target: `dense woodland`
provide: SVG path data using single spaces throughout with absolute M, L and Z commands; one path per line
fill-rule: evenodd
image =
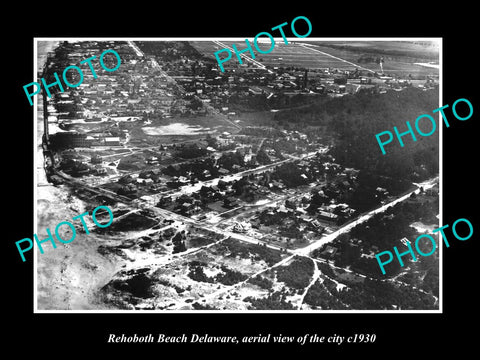
M 277 276 L 277 280 L 283 282 L 288 286 L 295 289 L 303 289 L 308 286 L 314 271 L 314 266 L 312 260 L 304 257 L 297 257 L 288 265 L 275 268 Z
M 407 130 L 406 120 L 414 127 L 415 119 L 422 114 L 432 114 L 432 110 L 438 108 L 438 87 L 432 90 L 424 91 L 412 87 L 399 92 L 391 91 L 384 94 L 371 94 L 362 92 L 337 98 L 321 98 L 315 104 L 308 106 L 276 113 L 274 119 L 281 125 L 303 129 L 310 127 L 324 127 L 326 132 L 335 134 L 336 143 L 330 153 L 334 156 L 337 162 L 347 167 L 352 167 L 372 173 L 413 181 L 419 181 L 430 177 L 438 173 L 439 165 L 438 125 L 436 132 L 429 137 L 422 137 L 416 133 L 417 141 L 413 141 L 410 135 L 403 137 L 405 146 L 401 147 L 395 137 L 391 144 L 385 145 L 386 155 L 383 155 L 375 137 L 376 134 L 385 131 L 392 131 L 396 125 L 400 132 Z
M 287 293 L 279 291 L 276 291 L 263 298 L 245 297 L 243 301 L 251 303 L 250 309 L 257 310 L 293 310 L 295 309 L 291 302 L 286 300 Z
M 183 57 L 187 57 L 189 59 L 200 60 L 204 59 L 203 55 L 198 52 L 195 48 L 185 41 L 135 41 L 135 43 L 145 54 L 149 55 L 153 55 L 161 59 L 166 61 L 179 60 Z
M 439 211 L 439 201 L 438 196 L 431 196 L 423 195 L 419 198 L 413 195 L 411 200 L 400 203 L 388 209 L 383 213 L 377 214 L 365 222 L 354 227 L 349 234 L 342 234 L 331 244 L 338 249 L 339 254 L 335 259 L 335 265 L 342 267 L 349 266 L 353 270 L 373 278 L 385 279 L 395 276 L 406 269 L 399 265 L 398 261 L 393 261 L 385 266 L 386 274 L 382 274 L 375 258 L 363 258 L 359 254 L 371 251 L 375 253 L 386 250 L 392 251 L 393 246 L 397 246 L 400 251 L 406 247 L 399 240 L 405 237 L 413 243 L 419 234 L 415 229 L 410 226 L 414 221 L 419 221 L 425 224 L 439 224 L 436 215 Z M 404 257 L 403 262 L 410 267 L 410 275 L 414 271 L 419 271 L 426 274 L 423 282 L 418 280 L 418 276 L 404 275 L 402 281 L 424 289 L 438 295 L 438 252 L 428 257 L 419 257 L 417 263 L 411 262 L 409 257 Z M 351 244 L 352 239 L 361 240 L 362 244 L 356 247 Z M 313 256 L 318 256 L 321 250 L 315 252 Z
M 408 286 L 400 286 L 384 281 L 366 279 L 364 283 L 360 284 L 349 284 L 348 288 L 337 290 L 336 286 L 333 281 L 326 278 L 324 282 L 317 281 L 309 290 L 306 295 L 304 301 L 312 306 L 326 310 L 353 310 L 357 309 L 368 310 L 396 310 L 423 309 L 427 310 L 435 309 L 434 305 L 435 301 L 431 295 L 425 294 L 417 291 Z

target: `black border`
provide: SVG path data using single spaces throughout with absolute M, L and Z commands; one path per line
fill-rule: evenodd
M 475 171 L 476 163 L 475 142 L 478 112 L 476 51 L 474 9 L 458 4 L 444 11 L 407 6 L 403 3 L 365 4 L 314 4 L 295 9 L 277 2 L 263 11 L 243 3 L 203 3 L 196 10 L 186 3 L 173 10 L 158 5 L 110 4 L 104 10 L 93 4 L 70 9 L 53 4 L 43 4 L 29 15 L 23 14 L 20 33 L 12 34 L 12 29 L 3 29 L 5 51 L 2 61 L 7 80 L 3 84 L 7 96 L 4 107 L 9 110 L 3 120 L 4 206 L 7 210 L 5 246 L 8 269 L 3 294 L 9 327 L 7 345 L 18 350 L 25 344 L 33 345 L 32 349 L 60 354 L 71 349 L 78 353 L 106 350 L 110 354 L 131 349 L 149 355 L 165 356 L 162 350 L 173 350 L 177 353 L 191 351 L 201 356 L 229 350 L 236 352 L 260 348 L 282 352 L 289 349 L 314 351 L 319 357 L 331 352 L 367 353 L 388 356 L 400 351 L 406 355 L 432 352 L 460 345 L 464 351 L 473 346 L 474 334 L 467 326 L 475 313 L 476 298 L 474 294 L 476 279 L 474 269 L 479 230 L 475 201 L 477 192 Z M 457 218 L 467 218 L 473 223 L 475 231 L 471 239 L 464 242 L 453 240 L 449 249 L 444 249 L 443 268 L 443 290 L 444 314 L 150 314 L 33 314 L 33 256 L 22 263 L 13 242 L 33 234 L 33 131 L 32 126 L 33 110 L 26 101 L 22 86 L 32 81 L 33 70 L 33 38 L 53 36 L 111 36 L 115 37 L 138 36 L 165 37 L 252 36 L 300 15 L 307 16 L 313 25 L 312 37 L 443 37 L 443 104 L 452 104 L 457 98 L 468 98 L 474 106 L 474 116 L 466 122 L 452 120 L 450 128 L 443 128 L 443 202 L 444 224 L 452 224 Z M 296 344 L 243 345 L 171 344 L 106 344 L 109 333 L 132 335 L 163 333 L 173 335 L 197 333 L 215 335 L 255 335 L 268 333 L 294 336 L 316 333 L 327 336 L 337 334 L 344 336 L 356 333 L 376 333 L 376 343 L 351 345 L 312 344 L 301 347 Z

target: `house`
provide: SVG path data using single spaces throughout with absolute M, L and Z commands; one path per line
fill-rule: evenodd
M 120 138 L 118 137 L 105 137 L 104 140 L 105 146 L 120 146 Z
M 324 221 L 334 224 L 336 224 L 338 220 L 338 215 L 324 211 L 320 210 L 318 214 L 318 218 Z
M 133 176 L 129 174 L 122 177 L 118 180 L 118 183 L 125 184 L 133 183 L 135 180 Z
M 338 250 L 337 248 L 330 245 L 327 245 L 325 249 L 320 253 L 323 257 L 329 258 L 334 257 Z
M 280 189 L 280 190 L 285 188 L 285 186 L 282 182 L 275 180 L 274 180 L 268 184 L 270 188 L 275 188 Z
M 152 156 L 150 158 L 149 156 L 146 160 L 147 164 L 158 164 L 158 157 Z
M 371 259 L 375 258 L 375 253 L 372 251 L 371 250 L 368 254 L 364 253 L 363 253 L 359 256 L 363 258 Z
M 94 174 L 99 175 L 105 175 L 107 174 L 107 170 L 104 168 L 100 167 L 96 167 L 94 171 Z
M 162 197 L 159 202 L 158 202 L 156 206 L 159 207 L 165 207 L 171 205 L 173 201 L 171 197 L 169 196 L 167 197 Z

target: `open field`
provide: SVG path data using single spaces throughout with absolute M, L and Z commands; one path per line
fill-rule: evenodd
M 272 66 L 287 67 L 294 66 L 292 67 L 313 68 L 311 69 L 319 68 L 323 69 L 331 67 L 343 70 L 355 70 L 355 65 L 340 60 L 327 55 L 312 51 L 312 50 L 307 47 L 300 46 L 295 44 L 279 44 L 277 43 L 274 50 L 270 53 L 259 56 L 259 61 L 267 65 Z
M 379 57 L 383 56 L 385 60 L 383 67 L 386 73 L 393 73 L 397 75 L 406 75 L 410 74 L 418 76 L 433 75 L 438 75 L 438 69 L 424 67 L 414 64 L 416 62 L 438 62 L 439 58 L 439 53 L 438 48 L 431 46 L 427 47 L 408 42 L 378 41 L 374 42 L 310 42 L 305 46 L 310 48 L 312 53 L 319 51 L 345 60 L 374 71 L 380 72 L 380 67 L 376 62 L 363 63 L 359 63 L 358 60 L 362 55 L 367 54 L 373 57 Z
M 363 53 L 375 53 L 387 56 L 401 56 L 422 59 L 427 59 L 431 61 L 438 59 L 439 49 L 438 43 L 433 41 L 418 42 L 406 41 L 327 41 L 329 42 L 321 41 L 312 43 L 318 46 L 322 46 L 335 49 L 348 50 L 352 52 Z
M 257 54 L 256 60 L 267 66 L 290 67 L 290 66 L 317 69 L 336 68 L 342 70 L 353 70 L 357 67 L 380 72 L 380 67 L 376 62 L 362 63 L 357 62 L 361 55 L 366 54 L 375 57 L 384 57 L 385 61 L 383 65 L 385 72 L 397 75 L 404 76 L 411 74 L 415 76 L 438 75 L 438 69 L 425 67 L 413 63 L 418 62 L 438 62 L 439 52 L 438 47 L 433 44 L 424 45 L 411 42 L 389 41 L 352 41 L 344 42 L 309 41 L 285 44 L 277 40 L 274 50 L 268 54 Z M 213 53 L 222 47 L 209 41 L 190 42 L 195 48 L 208 57 L 213 57 Z M 240 41 L 220 41 L 229 47 L 235 43 L 240 50 L 246 46 Z M 267 49 L 269 45 L 259 43 L 261 48 Z

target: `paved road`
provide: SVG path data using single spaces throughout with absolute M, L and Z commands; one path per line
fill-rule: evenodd
M 258 244 L 260 240 L 251 237 L 247 235 L 232 232 L 217 228 L 216 226 L 192 219 L 170 211 L 153 206 L 139 199 L 132 200 L 124 196 L 115 193 L 109 190 L 98 187 L 94 188 L 62 172 L 57 172 L 57 174 L 69 182 L 81 187 L 85 188 L 94 193 L 105 196 L 119 202 L 128 204 L 135 207 L 143 209 L 148 209 L 164 218 L 171 219 L 191 224 L 204 229 L 220 234 L 227 235 L 238 240 L 254 244 Z M 357 225 L 366 221 L 376 214 L 383 212 L 388 208 L 396 204 L 409 198 L 412 193 L 419 194 L 421 185 L 425 190 L 434 186 L 439 177 L 428 180 L 420 184 L 416 184 L 417 189 L 402 196 L 363 215 L 332 233 L 325 235 L 303 248 L 286 251 L 292 254 L 307 256 L 313 251 L 332 241 L 341 234 L 348 232 Z M 270 244 L 264 244 L 269 248 L 279 250 L 283 250 L 283 248 Z
M 438 176 L 436 178 L 428 180 L 420 184 L 415 185 L 419 187 L 415 190 L 411 191 L 404 195 L 361 216 L 357 219 L 343 226 L 336 231 L 321 238 L 309 245 L 303 248 L 296 250 L 296 253 L 300 255 L 306 255 L 310 254 L 313 250 L 317 249 L 328 243 L 332 241 L 341 234 L 345 233 L 349 231 L 354 227 L 366 221 L 372 217 L 376 214 L 383 212 L 388 208 L 392 206 L 409 198 L 412 193 L 418 194 L 420 191 L 420 186 L 422 186 L 425 190 L 434 186 L 436 181 L 438 180 Z
M 200 228 L 219 234 L 223 235 L 222 239 L 212 244 L 202 247 L 189 250 L 185 252 L 159 258 L 149 265 L 162 266 L 188 254 L 203 250 L 221 241 L 230 238 L 253 244 L 257 244 L 261 243 L 259 240 L 246 235 L 223 230 L 169 211 L 155 207 L 145 203 L 138 199 L 132 200 L 114 193 L 108 190 L 100 188 L 93 188 L 63 173 L 59 172 L 57 174 L 69 182 L 89 190 L 100 195 L 106 196 L 122 203 L 127 203 L 131 206 L 142 209 L 147 209 L 165 218 L 191 224 Z M 263 269 L 250 276 L 243 281 L 233 285 L 225 287 L 205 296 L 204 299 L 208 300 L 230 291 L 244 284 L 250 279 L 269 270 L 287 263 L 296 256 L 308 256 L 314 249 L 318 249 L 325 244 L 334 240 L 337 236 L 350 230 L 355 226 L 367 220 L 376 213 L 384 212 L 387 208 L 407 199 L 411 194 L 420 192 L 420 186 L 426 189 L 434 186 L 438 177 L 420 184 L 416 184 L 419 188 L 371 211 L 367 214 L 362 216 L 357 220 L 346 225 L 331 234 L 326 235 L 309 245 L 303 248 L 294 250 L 286 250 L 289 255 L 277 263 Z M 268 248 L 280 251 L 285 251 L 283 248 L 270 244 L 263 243 Z M 176 309 L 187 305 L 184 301 L 177 303 Z M 145 267 L 144 263 L 136 263 L 132 268 Z M 314 274 L 317 279 L 319 274 L 315 272 Z M 304 292 L 302 298 L 303 299 L 306 293 Z

